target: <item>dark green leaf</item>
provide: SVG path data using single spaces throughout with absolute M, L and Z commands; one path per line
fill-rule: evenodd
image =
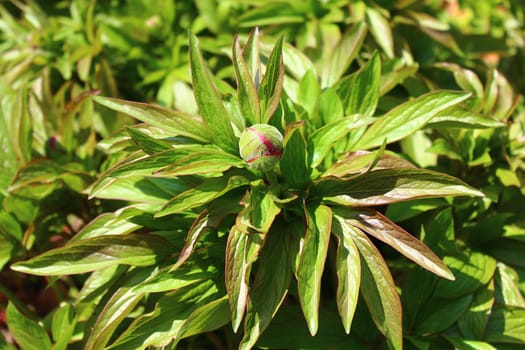
M 171 131 L 174 136 L 185 136 L 201 142 L 209 142 L 212 138 L 208 129 L 201 118 L 198 116 L 190 115 L 182 112 L 170 110 L 159 106 L 149 104 L 134 102 L 106 97 L 94 96 L 93 99 L 98 103 L 106 107 L 131 116 L 141 121 L 145 122 L 162 129 Z
M 411 134 L 417 130 L 423 127 L 434 117 L 440 112 L 467 99 L 471 95 L 466 93 L 447 91 L 437 91 L 416 98 L 398 106 L 392 109 L 386 114 L 381 117 L 371 126 L 367 129 L 365 133 L 353 147 L 354 150 L 367 149 L 379 146 L 383 143 L 385 139 L 390 143 L 397 141 Z
M 466 250 L 456 256 L 447 256 L 443 259 L 453 273 L 456 278 L 455 281 L 440 280 L 437 285 L 434 296 L 444 298 L 456 298 L 475 291 L 487 283 L 494 275 L 496 267 L 496 263 L 495 259 L 487 255 L 471 250 Z
M 473 295 L 472 302 L 468 310 L 463 313 L 457 323 L 460 330 L 463 336 L 468 339 L 483 339 L 487 325 L 489 319 L 495 302 L 494 289 L 494 284 L 491 280 L 488 285 L 477 290 Z M 448 310 L 448 305 L 446 307 Z
M 321 205 L 315 208 L 305 207 L 305 213 L 307 224 L 307 229 L 300 257 L 297 273 L 298 291 L 302 308 L 311 334 L 316 335 L 318 328 L 318 317 L 321 286 L 321 280 L 327 253 L 331 230 L 332 220 L 332 213 L 331 208 Z
M 6 318 L 9 329 L 9 331 L 21 348 L 25 350 L 51 350 L 51 341 L 43 326 L 23 314 L 11 303 L 9 303 L 6 310 Z
M 38 256 L 26 261 L 13 264 L 10 268 L 20 272 L 37 275 L 66 275 L 83 273 L 110 267 L 119 264 L 123 264 L 135 266 L 146 266 L 154 264 L 163 257 L 172 252 L 172 248 L 167 241 L 157 236 L 145 234 L 130 234 L 128 235 L 108 235 L 76 241 L 63 247 L 50 250 Z
M 280 164 L 281 173 L 288 183 L 298 185 L 308 180 L 309 176 L 309 171 L 307 165 L 307 146 L 301 132 L 301 128 L 295 128 L 290 130 L 288 134 L 285 136 L 284 149 Z
M 177 339 L 182 339 L 193 335 L 206 333 L 226 325 L 230 320 L 228 298 L 229 297 L 225 296 L 213 301 L 196 309 L 187 317 L 186 321 L 180 330 Z
M 351 231 L 352 237 L 359 250 L 361 258 L 361 293 L 367 305 L 373 320 L 377 327 L 385 336 L 390 348 L 395 350 L 402 349 L 403 340 L 402 335 L 402 316 L 400 299 L 394 282 L 391 274 L 387 266 L 380 253 L 367 236 L 358 229 L 348 226 Z
M 239 349 L 250 349 L 255 345 L 258 338 L 268 326 L 284 299 L 285 298 L 292 275 L 289 256 L 290 249 L 289 245 L 290 241 L 287 237 L 282 227 L 270 231 L 265 237 L 264 244 L 259 260 L 258 269 L 253 282 L 250 288 L 248 305 L 245 326 L 245 333 Z
M 523 345 L 525 341 L 525 308 L 520 308 L 511 306 L 498 305 L 494 309 L 488 322 L 485 335 L 485 341 L 492 343 L 504 343 L 519 344 Z
M 421 311 L 421 315 L 418 322 L 416 323 L 414 331 L 417 334 L 429 334 L 443 332 L 454 324 L 468 308 L 472 301 L 472 295 L 466 295 L 462 297 L 454 299 L 431 299 L 426 306 Z
M 198 45 L 198 39 L 192 34 L 189 35 L 189 43 L 191 67 L 191 71 L 195 97 L 201 113 L 204 120 L 209 129 L 212 138 L 215 144 L 224 150 L 234 155 L 238 155 L 238 141 L 234 134 L 230 118 L 222 102 L 221 97 L 217 89 L 213 83 L 212 78 L 201 55 Z

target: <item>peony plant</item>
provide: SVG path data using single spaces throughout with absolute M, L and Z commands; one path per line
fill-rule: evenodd
M 127 114 L 142 122 L 100 143 L 114 161 L 90 188 L 90 197 L 130 201 L 129 205 L 114 213 L 100 215 L 65 246 L 12 266 L 17 271 L 39 275 L 92 273 L 79 295 L 79 302 L 96 298 L 101 301 L 87 322 L 84 349 L 126 349 L 173 345 L 192 335 L 208 332 L 228 324 L 239 337 L 240 349 L 253 348 L 283 305 L 300 307 L 311 336 L 319 331 L 320 304 L 330 270 L 336 273 L 334 298 L 344 331 L 349 334 L 361 295 L 371 318 L 391 349 L 401 349 L 403 344 L 401 303 L 397 288 L 381 250 L 386 244 L 419 266 L 444 279 L 454 280 L 451 270 L 422 242 L 383 214 L 385 205 L 414 199 L 455 196 L 484 196 L 480 191 L 449 175 L 419 168 L 389 150 L 389 146 L 436 121 L 456 122 L 457 109 L 463 111 L 471 94 L 459 91 L 434 91 L 380 112 L 381 62 L 378 53 L 368 56 L 360 69 L 345 76 L 356 53 L 351 34 L 344 36 L 327 64 L 319 70 L 281 38 L 270 48 L 254 30 L 244 41 L 236 37 L 231 51 L 237 89 L 211 75 L 204 62 L 196 36 L 190 34 L 189 45 L 192 81 L 199 116 L 152 105 L 99 96 L 92 97 L 99 105 Z M 125 320 L 140 304 L 149 311 L 130 322 Z M 105 292 L 97 288 L 112 281 Z

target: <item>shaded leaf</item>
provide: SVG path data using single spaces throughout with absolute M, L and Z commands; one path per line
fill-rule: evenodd
M 266 235 L 261 253 L 259 259 L 258 269 L 253 282 L 250 288 L 248 305 L 245 326 L 245 333 L 240 345 L 239 349 L 250 349 L 255 345 L 258 338 L 268 326 L 279 308 L 285 297 L 292 277 L 292 270 L 289 257 L 290 248 L 289 246 L 290 242 L 286 236 L 286 232 L 282 232 L 283 226 L 271 231 Z
M 301 128 L 293 128 L 285 136 L 283 153 L 280 163 L 281 173 L 288 183 L 298 185 L 308 180 L 309 178 L 309 172 L 307 164 L 307 148 L 306 143 L 301 133 Z
M 511 306 L 499 305 L 494 308 L 494 309 L 488 322 L 484 340 L 488 342 L 500 343 L 523 344 L 525 341 L 525 308 L 520 308 Z

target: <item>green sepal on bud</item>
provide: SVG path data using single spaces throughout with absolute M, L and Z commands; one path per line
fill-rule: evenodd
M 271 170 L 276 166 L 282 156 L 283 148 L 283 137 L 276 127 L 266 124 L 255 124 L 244 130 L 244 131 L 241 135 L 239 143 L 240 155 L 253 169 L 264 172 Z

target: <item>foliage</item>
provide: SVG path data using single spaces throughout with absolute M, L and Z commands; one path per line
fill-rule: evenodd
M 518 349 L 525 343 L 525 285 L 523 204 L 525 172 L 523 88 L 523 10 L 517 1 L 269 1 L 180 2 L 118 1 L 17 1 L 0 5 L 1 139 L 3 172 L 0 176 L 0 308 L 0 347 L 31 349 L 260 348 Z

